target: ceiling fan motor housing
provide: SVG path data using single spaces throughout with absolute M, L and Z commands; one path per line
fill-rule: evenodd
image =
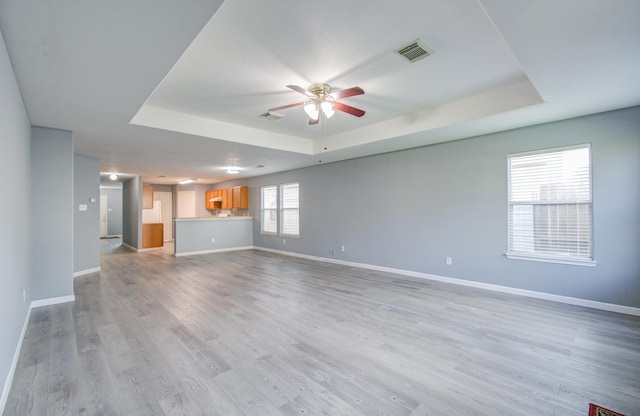
M 321 101 L 325 99 L 325 97 L 329 95 L 331 88 L 328 84 L 320 83 L 317 83 L 313 84 L 308 87 L 308 91 L 318 97 Z

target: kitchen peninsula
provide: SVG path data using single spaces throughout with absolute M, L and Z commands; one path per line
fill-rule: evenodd
M 239 216 L 221 217 L 212 216 L 196 218 L 175 218 L 174 256 L 181 256 L 247 249 L 253 248 L 253 217 L 247 216 Z

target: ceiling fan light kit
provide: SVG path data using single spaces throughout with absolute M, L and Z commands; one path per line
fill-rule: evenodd
M 336 110 L 348 113 L 357 117 L 362 117 L 366 112 L 348 105 L 335 101 L 339 99 L 364 94 L 364 90 L 359 87 L 355 87 L 331 93 L 331 86 L 324 83 L 316 83 L 309 86 L 307 90 L 295 85 L 287 85 L 288 88 L 305 95 L 311 99 L 303 102 L 294 103 L 269 109 L 268 112 L 262 115 L 263 118 L 271 118 L 265 116 L 276 111 L 302 105 L 305 112 L 309 117 L 309 125 L 318 124 L 321 114 L 324 113 L 327 119 L 334 115 Z
M 333 101 L 323 101 L 320 106 L 322 110 L 322 111 L 326 116 L 327 118 L 331 118 L 334 114 L 335 112 L 333 108 Z
M 316 103 L 310 101 L 304 106 L 304 110 L 308 116 L 312 119 L 317 120 L 319 116 L 319 111 L 320 111 Z

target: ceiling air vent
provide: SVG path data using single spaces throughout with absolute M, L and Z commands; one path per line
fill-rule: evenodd
M 432 51 L 419 39 L 412 43 L 396 51 L 399 54 L 405 58 L 412 63 L 431 55 Z
M 286 115 L 277 113 L 269 112 L 269 111 L 259 116 L 265 119 L 272 120 L 278 120 L 284 117 Z

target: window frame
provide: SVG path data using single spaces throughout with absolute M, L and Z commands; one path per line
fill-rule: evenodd
M 279 202 L 278 204 L 279 198 L 279 189 L 278 185 L 267 185 L 261 187 L 261 228 L 260 233 L 264 235 L 271 235 L 276 236 L 278 235 L 279 221 Z M 265 208 L 265 190 L 271 190 L 272 188 L 275 192 L 275 208 Z M 271 212 L 270 213 L 275 216 L 275 231 L 265 230 L 265 226 L 267 222 L 265 220 L 265 211 Z
M 288 183 L 279 184 L 279 205 L 278 209 L 279 225 L 278 235 L 282 237 L 295 238 L 300 238 L 300 186 L 299 182 L 290 182 Z M 285 193 L 284 188 L 295 184 L 297 190 L 296 207 L 285 207 Z M 285 211 L 296 211 L 296 219 L 297 233 L 285 233 L 284 231 L 285 225 L 284 225 L 287 215 Z
M 512 153 L 507 155 L 507 251 L 504 255 L 509 259 L 523 260 L 586 266 L 592 267 L 596 265 L 595 256 L 593 201 L 593 164 L 592 147 L 590 143 L 576 145 L 542 149 L 525 152 Z M 529 204 L 518 203 L 512 199 L 512 164 L 511 162 L 513 158 L 556 153 L 579 149 L 588 149 L 588 168 L 589 190 L 589 200 L 586 202 L 577 198 L 575 200 L 559 201 L 555 201 L 545 204 L 536 204 L 536 200 L 531 200 Z M 532 251 L 513 251 L 513 211 L 512 207 L 518 205 L 545 205 L 568 206 L 576 204 L 587 204 L 589 208 L 589 249 L 590 257 L 576 255 L 566 252 L 549 253 Z
M 287 238 L 300 238 L 300 186 L 299 182 L 289 182 L 276 185 L 266 185 L 261 187 L 261 217 L 260 235 L 277 236 Z M 297 207 L 284 207 L 284 188 L 292 185 L 296 185 L 297 191 Z M 283 232 L 285 219 L 288 215 L 284 212 L 293 210 L 297 211 L 296 226 L 297 224 L 297 234 L 287 233 Z M 276 219 L 275 231 L 265 230 L 266 221 L 265 220 L 265 212 L 272 212 Z M 265 208 L 265 190 L 271 190 L 275 191 L 275 208 Z

